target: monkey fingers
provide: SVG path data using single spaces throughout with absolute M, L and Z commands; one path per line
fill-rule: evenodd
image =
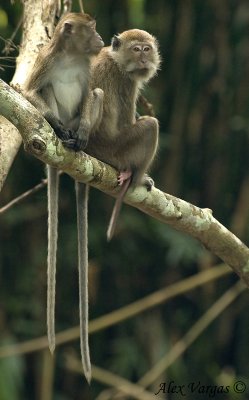
M 84 150 L 86 148 L 87 142 L 86 140 L 82 140 L 78 138 L 79 139 L 75 138 L 76 139 L 70 138 L 72 139 L 64 140 L 62 141 L 63 145 L 67 148 L 73 150 L 77 152 L 78 151 Z
M 64 128 L 62 123 L 61 123 L 54 127 L 54 130 L 56 134 L 60 139 L 64 141 L 69 140 L 72 136 L 72 131 Z
M 132 174 L 132 171 L 130 170 L 124 170 L 119 173 L 118 180 L 118 185 L 121 186 L 122 186 L 123 183 L 130 178 L 131 178 Z
M 75 142 L 75 145 L 74 150 L 76 151 L 80 151 L 85 149 L 87 145 L 88 141 L 87 139 L 78 137 Z
M 62 142 L 63 146 L 71 150 L 75 150 L 76 146 L 76 139 L 70 139 L 66 140 L 62 140 Z

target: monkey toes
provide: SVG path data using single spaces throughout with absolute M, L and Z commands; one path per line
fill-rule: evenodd
M 145 175 L 143 184 L 146 186 L 147 190 L 147 191 L 151 191 L 151 190 L 154 185 L 154 180 L 150 177 L 147 175 Z
M 118 185 L 121 186 L 122 186 L 123 183 L 131 177 L 132 173 L 130 170 L 123 170 L 125 171 L 121 171 L 119 174 L 118 179 Z

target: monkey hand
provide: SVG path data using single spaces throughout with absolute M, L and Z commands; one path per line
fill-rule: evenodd
M 72 135 L 73 134 L 71 130 L 65 128 L 61 122 L 59 120 L 55 127 L 53 127 L 56 134 L 62 141 L 65 141 L 70 139 Z
M 63 145 L 67 148 L 76 151 L 80 151 L 85 149 L 87 144 L 87 141 L 79 138 L 73 139 L 72 137 L 71 139 L 65 140 L 62 141 Z
M 78 132 L 71 132 L 70 138 L 62 141 L 64 146 L 69 149 L 76 151 L 80 151 L 85 149 L 87 145 L 88 140 L 89 139 L 85 137 L 78 134 Z
M 48 122 L 54 130 L 55 133 L 57 137 L 62 140 L 66 140 L 70 138 L 72 136 L 72 132 L 68 129 L 66 129 L 61 121 L 49 110 L 44 113 L 43 114 L 44 117 Z

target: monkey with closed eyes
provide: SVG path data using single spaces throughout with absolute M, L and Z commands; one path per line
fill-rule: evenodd
M 150 191 L 152 180 L 146 175 L 156 154 L 158 143 L 158 122 L 156 118 L 149 116 L 136 117 L 136 103 L 141 89 L 156 73 L 160 65 L 160 58 L 157 40 L 145 30 L 131 29 L 113 37 L 111 46 L 103 48 L 93 61 L 91 72 L 91 88 L 100 87 L 104 92 L 103 112 L 101 122 L 91 134 L 85 151 L 96 158 L 113 166 L 119 171 L 118 183 L 122 187 L 116 202 L 107 232 L 108 240 L 112 237 L 122 200 L 129 186 L 136 186 L 144 183 Z
M 101 119 L 103 104 L 103 92 L 100 88 L 90 90 L 90 61 L 100 51 L 104 44 L 96 29 L 96 21 L 87 14 L 79 13 L 68 13 L 58 23 L 51 41 L 43 47 L 38 56 L 24 89 L 24 95 L 42 114 L 53 128 L 56 134 L 63 142 L 65 146 L 75 149 L 84 149 L 88 141 L 90 133 Z M 89 383 L 91 377 L 91 368 L 88 341 L 88 265 L 87 242 L 87 200 L 88 188 L 85 184 L 76 182 L 77 217 L 78 223 L 78 249 L 80 312 L 81 350 L 83 369 Z M 55 323 L 54 319 L 55 305 L 56 262 L 58 218 L 58 170 L 48 165 L 48 280 L 47 303 L 47 319 L 49 347 L 52 353 L 55 347 Z

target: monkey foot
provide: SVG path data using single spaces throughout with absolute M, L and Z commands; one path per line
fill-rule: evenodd
M 154 186 L 154 182 L 152 178 L 146 174 L 145 173 L 143 183 L 147 189 L 147 191 L 151 191 L 152 187 Z
M 132 172 L 129 170 L 124 170 L 119 173 L 118 180 L 118 185 L 121 186 L 122 186 L 122 184 L 132 176 Z

